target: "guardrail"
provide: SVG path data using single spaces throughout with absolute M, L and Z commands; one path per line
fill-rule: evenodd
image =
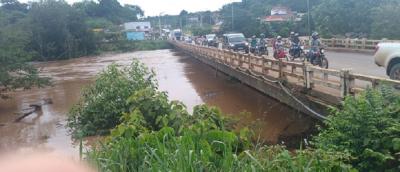
M 200 46 L 179 42 L 170 42 L 177 47 L 185 51 L 228 66 L 237 70 L 245 71 L 256 77 L 269 81 L 273 80 L 291 84 L 291 85 L 301 87 L 308 90 L 314 90 L 318 92 L 338 98 L 340 100 L 349 95 L 356 95 L 367 88 L 375 88 L 383 83 L 389 85 L 400 86 L 400 81 L 393 80 L 371 76 L 364 75 L 355 73 L 350 69 L 335 70 L 331 69 L 323 69 L 312 65 L 306 62 L 290 62 L 271 58 L 264 56 L 256 56 L 251 54 L 247 54 L 209 47 Z M 320 97 L 319 98 L 324 99 L 324 97 Z

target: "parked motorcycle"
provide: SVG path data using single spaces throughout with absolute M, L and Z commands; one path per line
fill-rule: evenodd
M 296 59 L 301 59 L 299 60 L 303 61 L 305 60 L 304 55 L 305 57 L 304 48 L 304 47 L 299 44 L 296 44 L 292 46 L 289 51 L 289 55 L 290 55 L 289 59 L 290 61 L 294 61 Z
M 318 66 L 322 68 L 328 69 L 329 65 L 328 59 L 326 58 L 325 53 L 325 49 L 323 48 L 319 48 L 321 49 L 317 52 L 311 53 L 313 52 L 309 52 L 307 59 L 313 65 Z

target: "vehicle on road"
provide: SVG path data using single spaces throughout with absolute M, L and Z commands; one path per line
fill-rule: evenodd
M 247 53 L 249 53 L 249 44 L 246 40 L 246 39 L 242 33 L 236 33 L 232 34 L 224 34 L 223 37 L 223 48 L 235 51 L 244 51 Z
M 183 41 L 187 42 L 185 43 L 190 43 L 191 44 L 193 40 L 192 39 L 190 36 L 185 36 L 184 38 L 183 36 Z
M 268 51 L 267 44 L 263 44 L 259 43 L 257 46 L 257 55 L 262 56 L 263 55 L 267 55 L 268 57 Z
M 180 29 L 176 29 L 171 32 L 171 36 L 173 40 L 178 40 L 178 41 L 182 40 L 182 31 Z
M 292 45 L 289 51 L 289 56 L 290 54 L 289 59 L 290 61 L 294 61 L 296 59 L 301 59 L 299 60 L 304 61 L 305 57 L 304 59 L 305 54 L 304 51 L 304 46 L 302 46 L 299 44 L 295 44 L 293 45 Z
M 265 55 L 269 55 L 268 54 L 267 44 L 256 43 L 258 44 L 254 47 L 249 46 L 250 53 L 252 53 L 259 56 Z
M 325 54 L 325 50 L 324 48 L 320 48 L 319 51 L 315 52 L 311 52 L 310 50 L 307 56 L 307 59 L 312 65 L 321 67 L 322 68 L 328 69 L 329 65 L 328 59 L 326 58 Z
M 385 67 L 386 69 L 386 74 L 392 79 L 396 80 L 400 80 L 400 43 L 379 43 L 376 47 L 375 52 L 374 59 L 375 57 L 375 62 L 378 66 Z
M 289 59 L 287 53 L 284 49 L 274 49 L 274 52 L 273 57 L 276 59 L 286 59 L 288 61 Z
M 208 34 L 207 36 L 206 34 L 206 39 L 208 47 L 209 46 L 216 47 L 218 46 L 216 34 Z

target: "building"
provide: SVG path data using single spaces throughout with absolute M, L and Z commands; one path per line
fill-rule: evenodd
M 301 19 L 301 14 L 296 14 L 298 13 L 293 11 L 289 8 L 284 6 L 276 6 L 272 8 L 270 12 L 270 15 L 263 18 L 262 21 L 265 22 L 277 22 L 294 21 L 300 21 Z
M 143 40 L 151 37 L 152 28 L 150 22 L 127 22 L 129 23 L 124 23 L 123 28 L 124 26 L 124 30 L 123 30 L 126 34 L 126 38 L 129 40 Z

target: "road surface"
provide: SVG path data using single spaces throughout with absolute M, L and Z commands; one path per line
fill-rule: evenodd
M 357 73 L 367 75 L 377 76 L 387 78 L 389 77 L 386 74 L 385 68 L 381 67 L 379 67 L 375 64 L 373 55 L 372 54 L 360 53 L 340 52 L 336 51 L 328 51 L 327 50 L 326 55 L 329 61 L 329 68 L 334 69 L 338 69 L 338 70 L 346 68 L 351 68 L 354 73 Z

